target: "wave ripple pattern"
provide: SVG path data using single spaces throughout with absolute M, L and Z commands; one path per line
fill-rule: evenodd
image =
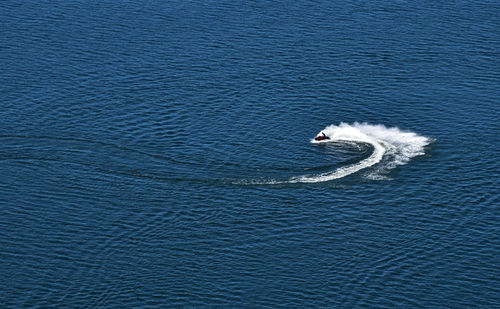
M 500 1 L 347 1 L 325 0 L 306 1 L 106 0 L 95 1 L 1 0 L 0 13 L 0 308 L 498 308 L 500 303 L 500 139 Z M 326 142 L 310 140 L 322 132 L 331 138 Z

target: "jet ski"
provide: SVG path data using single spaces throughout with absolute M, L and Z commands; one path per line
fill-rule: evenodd
M 325 133 L 322 132 L 322 135 L 318 135 L 315 139 L 317 141 L 331 140 L 330 139 L 330 137 L 326 136 Z

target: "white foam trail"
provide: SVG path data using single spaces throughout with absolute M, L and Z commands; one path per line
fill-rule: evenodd
M 389 128 L 382 125 L 373 125 L 366 123 L 356 123 L 352 124 L 342 123 L 338 126 L 334 125 L 330 125 L 318 133 L 318 136 L 324 133 L 331 139 L 316 142 L 313 138 L 311 142 L 316 144 L 332 142 L 337 142 L 351 144 L 367 143 L 373 147 L 373 151 L 369 157 L 353 164 L 338 168 L 332 171 L 319 174 L 297 176 L 284 180 L 246 180 L 233 183 L 252 185 L 271 185 L 297 183 L 315 183 L 328 181 L 339 179 L 376 165 L 376 168 L 364 177 L 374 180 L 386 179 L 385 173 L 399 165 L 404 165 L 412 158 L 424 154 L 425 146 L 431 142 L 431 139 L 412 132 L 406 132 L 395 127 Z
M 331 125 L 327 127 L 318 134 L 325 133 L 331 140 L 317 142 L 313 139 L 311 142 L 315 143 L 336 142 L 344 142 L 367 143 L 373 146 L 373 153 L 367 158 L 354 164 L 339 168 L 333 171 L 314 175 L 305 175 L 291 178 L 286 182 L 291 183 L 314 183 L 328 181 L 345 177 L 379 163 L 385 158 L 384 165 L 380 170 L 387 170 L 406 163 L 413 157 L 424 154 L 424 147 L 430 143 L 429 139 L 412 132 L 405 132 L 397 128 L 388 128 L 382 125 L 372 125 L 365 123 L 356 123 L 352 124 L 341 123 L 339 126 Z

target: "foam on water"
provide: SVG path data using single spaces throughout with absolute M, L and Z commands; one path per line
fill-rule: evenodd
M 369 144 L 373 147 L 373 151 L 369 157 L 356 163 L 344 166 L 331 171 L 318 174 L 311 174 L 292 177 L 286 180 L 251 181 L 252 184 L 273 184 L 296 183 L 313 183 L 324 182 L 342 178 L 373 166 L 377 166 L 377 168 L 366 176 L 370 179 L 374 180 L 387 179 L 383 174 L 397 166 L 406 164 L 412 158 L 424 154 L 424 147 L 430 143 L 431 139 L 417 134 L 413 132 L 407 132 L 395 127 L 387 127 L 383 125 L 373 125 L 366 123 L 356 123 L 352 124 L 342 123 L 338 125 L 331 125 L 322 130 L 318 135 L 324 133 L 331 139 L 324 141 L 317 141 L 312 138 L 311 143 L 318 144 L 329 143 L 333 142 L 350 144 L 355 143 L 364 143 Z
M 315 175 L 305 175 L 291 178 L 288 183 L 311 183 L 322 182 L 342 178 L 377 164 L 385 164 L 379 170 L 387 170 L 406 163 L 413 157 L 424 154 L 424 147 L 430 143 L 429 138 L 424 137 L 412 132 L 405 132 L 395 127 L 389 128 L 383 125 L 373 125 L 365 123 L 356 123 L 352 124 L 341 123 L 339 126 L 331 125 L 322 130 L 319 134 L 324 133 L 331 139 L 326 141 L 319 141 L 311 140 L 312 143 L 344 142 L 367 143 L 371 145 L 374 149 L 371 155 L 367 158 L 354 164 L 339 168 L 330 172 L 323 173 Z M 373 174 L 371 179 L 376 179 Z

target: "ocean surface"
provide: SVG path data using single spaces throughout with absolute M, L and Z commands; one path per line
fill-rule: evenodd
M 500 308 L 500 1 L 481 1 L 116 1 L 6 1 L 0 2 L 0 305 L 6 308 Z M 331 139 L 319 142 L 313 139 L 322 132 Z

